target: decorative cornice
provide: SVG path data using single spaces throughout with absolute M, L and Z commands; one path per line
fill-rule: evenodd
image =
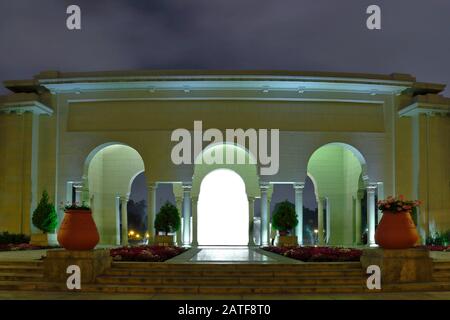
M 442 115 L 446 115 L 450 114 L 450 99 L 443 97 L 439 95 L 433 95 L 430 94 L 422 96 L 417 96 L 411 104 L 405 107 L 398 111 L 399 117 L 410 117 L 415 116 L 421 114 L 434 115 L 438 114 Z

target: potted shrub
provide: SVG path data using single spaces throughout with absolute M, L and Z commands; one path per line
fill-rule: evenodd
M 64 207 L 65 214 L 58 233 L 57 239 L 61 246 L 68 250 L 81 251 L 91 250 L 99 243 L 99 234 L 95 223 L 92 217 L 91 209 L 84 202 L 80 205 L 75 202 Z
M 411 211 L 420 205 L 420 201 L 405 200 L 401 194 L 397 199 L 391 196 L 384 200 L 380 200 L 377 204 L 379 210 L 383 211 L 383 215 L 376 230 L 375 237 L 376 243 L 381 247 L 387 249 L 405 249 L 413 247 L 419 239 L 419 236 L 411 216 Z
M 178 210 L 172 203 L 166 202 L 161 208 L 155 218 L 155 228 L 156 232 L 155 241 L 158 245 L 174 245 L 174 235 L 169 235 L 169 233 L 174 233 L 178 231 L 181 225 L 181 221 Z M 162 231 L 163 235 L 158 234 Z
M 295 209 L 295 205 L 287 200 L 277 203 L 275 207 L 272 217 L 272 227 L 276 229 L 279 233 L 278 246 L 296 246 L 298 242 L 297 241 L 297 237 L 294 235 L 290 235 L 291 230 L 292 230 L 297 226 L 298 222 L 296 215 Z
M 40 246 L 56 245 L 56 237 L 55 232 L 58 221 L 58 219 L 54 205 L 49 201 L 48 191 L 44 190 L 41 198 L 35 210 L 33 211 L 32 220 L 33 225 L 43 233 L 33 234 L 31 235 L 30 244 Z

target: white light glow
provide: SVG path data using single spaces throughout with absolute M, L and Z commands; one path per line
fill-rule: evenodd
M 201 184 L 200 193 L 198 204 L 198 239 L 199 245 L 248 245 L 248 221 L 249 217 L 248 204 L 245 188 L 245 184 L 241 177 L 234 171 L 227 169 L 217 169 L 208 174 L 203 180 Z

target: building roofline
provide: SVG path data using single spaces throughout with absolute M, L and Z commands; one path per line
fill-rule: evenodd
M 411 89 L 414 93 L 421 94 L 432 93 L 436 94 L 442 92 L 447 86 L 443 84 L 416 82 L 416 78 L 408 74 L 393 73 L 388 75 L 378 74 L 333 72 L 292 71 L 274 70 L 138 70 L 136 71 L 112 71 L 90 72 L 72 72 L 44 71 L 38 74 L 31 79 L 25 80 L 10 80 L 4 81 L 5 87 L 14 92 L 36 92 L 45 85 L 54 84 L 89 83 L 100 83 L 131 81 L 162 81 L 166 80 L 175 81 L 209 81 L 213 80 L 220 81 L 297 81 L 322 82 L 351 83 L 372 84 L 383 84 L 403 86 Z

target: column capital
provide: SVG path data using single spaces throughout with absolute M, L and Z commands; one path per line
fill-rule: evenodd
M 296 193 L 297 192 L 303 192 L 305 185 L 305 183 L 301 182 L 297 182 L 299 183 L 295 183 L 294 182 L 293 187 Z
M 270 184 L 268 183 L 260 183 L 260 188 L 261 192 L 267 192 L 269 190 L 270 186 Z
M 125 196 L 119 196 L 120 201 L 129 201 L 129 195 Z
M 377 188 L 377 184 L 374 184 L 372 183 L 367 186 L 366 187 L 367 193 L 375 193 L 375 192 Z
M 158 183 L 156 182 L 149 182 L 148 181 L 147 186 L 149 190 L 156 189 L 158 185 Z
M 253 196 L 249 196 L 247 197 L 249 202 L 251 201 L 255 201 L 255 197 Z
M 192 188 L 192 183 L 182 183 L 182 186 L 183 192 L 190 192 Z

